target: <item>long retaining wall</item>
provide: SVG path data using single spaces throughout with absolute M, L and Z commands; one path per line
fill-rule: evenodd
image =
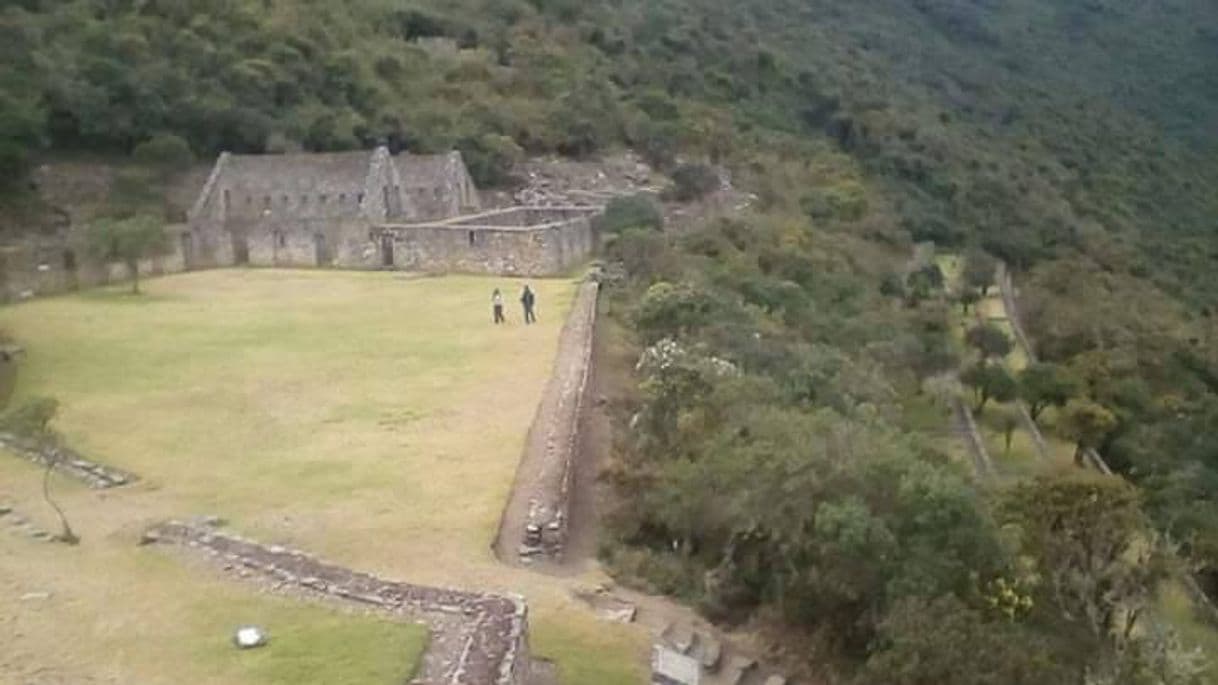
M 517 471 L 510 499 L 506 507 L 495 546 L 498 556 L 505 561 L 542 555 L 553 557 L 561 556 L 566 539 L 580 419 L 590 374 L 599 284 L 593 281 L 585 281 L 580 287 L 560 337 L 558 352 L 553 370 L 528 435 L 525 451 Z
M 522 598 L 438 588 L 385 580 L 372 575 L 323 562 L 301 551 L 259 544 L 206 526 L 173 521 L 156 526 L 145 533 L 142 544 L 172 544 L 205 552 L 217 562 L 247 578 L 251 573 L 290 589 L 360 604 L 425 621 L 433 633 L 425 658 L 421 681 L 441 685 L 526 685 L 529 681 L 528 610 Z

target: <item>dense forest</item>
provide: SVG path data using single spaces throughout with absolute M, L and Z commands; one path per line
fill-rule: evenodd
M 1153 614 L 1157 584 L 1172 573 L 1187 573 L 1218 598 L 1218 108 L 1218 4 L 1201 0 L 349 0 L 13 0 L 0 9 L 0 175 L 7 203 L 23 197 L 29 166 L 46 155 L 85 153 L 149 158 L 234 151 L 341 150 L 384 142 L 396 150 L 461 149 L 480 184 L 509 184 L 511 165 L 529 153 L 586 156 L 629 145 L 662 170 L 690 161 L 722 165 L 759 198 L 750 212 L 673 236 L 647 207 L 619 207 L 607 255 L 612 264 L 607 306 L 622 354 L 637 362 L 609 477 L 626 503 L 610 516 L 603 557 L 618 576 L 681 596 L 722 622 L 778 625 L 823 673 L 862 683 L 1195 683 L 1212 677 Z M 922 410 L 937 378 L 964 363 L 947 323 L 954 307 L 935 268 L 908 272 L 914 244 L 929 241 L 978 265 L 1006 261 L 1019 284 L 1026 326 L 1061 400 L 1089 410 L 1086 437 L 1120 476 L 1107 479 L 1081 469 L 1037 476 L 998 487 L 981 486 L 939 446 Z

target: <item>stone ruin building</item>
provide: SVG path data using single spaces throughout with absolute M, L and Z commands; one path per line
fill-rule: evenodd
M 156 275 L 187 270 L 241 265 L 482 273 L 511 276 L 545 276 L 562 274 L 584 260 L 593 251 L 599 206 L 518 206 L 482 211 L 478 192 L 459 152 L 435 155 L 392 154 L 383 146 L 369 151 L 254 155 L 221 153 L 182 223 L 166 227 L 171 241 L 166 252 L 141 263 L 141 275 Z M 123 265 L 92 262 L 66 236 L 29 245 L 0 246 L 0 299 L 11 300 L 119 281 L 127 277 Z
M 391 155 L 384 146 L 369 152 L 275 155 L 221 155 L 188 217 L 188 229 L 180 234 L 181 250 L 188 267 L 239 265 L 389 269 L 541 276 L 560 273 L 582 260 L 592 249 L 592 219 L 598 210 L 589 207 L 543 208 L 516 207 L 479 213 L 479 195 L 458 152 L 431 156 Z

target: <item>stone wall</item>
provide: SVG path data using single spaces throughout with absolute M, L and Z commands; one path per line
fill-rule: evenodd
M 103 465 L 87 459 L 68 447 L 49 442 L 23 437 L 10 433 L 0 432 L 0 446 L 17 455 L 44 466 L 51 462 L 56 470 L 84 482 L 89 487 L 95 489 L 106 489 L 126 485 L 136 481 L 137 477 L 130 473 L 117 468 Z
M 530 673 L 527 607 L 523 598 L 416 585 L 388 580 L 324 562 L 297 550 L 263 545 L 207 527 L 170 521 L 150 529 L 143 537 L 143 544 L 175 544 L 205 551 L 227 570 L 235 569 L 242 578 L 255 573 L 279 587 L 348 601 L 425 621 L 433 633 L 427 652 L 444 651 L 442 655 L 425 654 L 422 681 L 456 685 L 527 685 Z
M 9 302 L 36 296 L 59 294 L 85 288 L 126 281 L 128 277 L 126 266 L 120 263 L 99 262 L 91 258 L 79 239 L 32 240 L 17 244 L 0 247 L 0 301 Z M 181 236 L 189 233 L 189 228 L 184 223 L 167 226 L 166 252 L 140 262 L 139 271 L 142 278 L 185 271 L 187 267 Z
M 583 261 L 594 251 L 596 239 L 594 221 L 599 215 L 599 210 L 590 208 L 563 208 L 552 210 L 518 207 L 431 223 L 379 226 L 374 231 L 376 247 L 383 257 L 390 253 L 392 267 L 420 271 L 436 271 L 528 276 L 544 276 L 561 274 Z
M 590 376 L 599 284 L 593 281 L 587 281 L 581 285 L 561 335 L 555 364 L 533 421 L 496 542 L 496 550 L 501 559 L 507 560 L 515 556 L 530 558 L 537 555 L 560 556 L 566 540 L 572 485 L 575 474 L 574 462 L 577 456 L 580 419 Z
M 394 165 L 399 172 L 404 194 L 409 201 L 411 210 L 406 216 L 413 221 L 425 221 L 438 220 L 478 211 L 481 205 L 478 192 L 459 152 L 454 151 L 447 154 L 435 155 L 399 154 Z

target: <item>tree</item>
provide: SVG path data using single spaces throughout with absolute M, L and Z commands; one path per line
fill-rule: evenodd
M 615 198 L 607 204 L 601 220 L 601 229 L 608 234 L 614 234 L 630 228 L 659 230 L 663 228 L 664 218 L 660 208 L 650 196 L 643 193 Z
M 963 279 L 966 286 L 978 289 L 982 296 L 986 295 L 989 287 L 993 282 L 997 263 L 995 259 L 983 250 L 973 249 L 967 252 L 964 259 Z
M 949 594 L 935 599 L 907 598 L 897 603 L 880 622 L 879 636 L 857 681 L 858 685 L 1041 685 L 1063 685 L 1076 682 L 1076 675 L 1061 661 L 1069 656 L 1022 624 L 988 616 Z
M 1042 412 L 1049 406 L 1063 407 L 1079 390 L 1078 383 L 1065 368 L 1052 363 L 1036 362 L 1029 365 L 1018 374 L 1019 395 L 1028 405 L 1030 415 L 1034 421 L 1038 420 Z
M 975 326 L 966 333 L 966 342 L 978 350 L 983 361 L 996 357 L 1004 357 L 1010 352 L 1012 345 L 1010 338 L 999 328 L 995 325 L 986 323 Z
M 132 282 L 132 294 L 139 294 L 139 261 L 157 253 L 164 248 L 166 241 L 165 234 L 159 222 L 153 217 L 145 215 L 138 215 L 121 219 L 98 219 L 90 228 L 88 234 L 88 242 L 91 252 L 99 259 L 110 261 L 120 261 L 126 266 Z
M 674 184 L 673 195 L 677 201 L 688 202 L 699 199 L 709 194 L 718 188 L 720 184 L 720 178 L 714 168 L 706 164 L 698 163 L 687 163 L 679 166 L 671 173 Z
M 997 418 L 999 427 L 1003 433 L 1005 448 L 1005 454 L 1009 455 L 1011 449 L 1014 431 L 1018 426 L 1021 418 L 1018 408 L 1014 406 L 1001 407 Z
M 1155 535 L 1141 509 L 1138 490 L 1124 480 L 1075 471 L 1071 474 L 1044 476 L 1020 483 L 1007 493 L 999 506 L 1000 519 L 1018 531 L 1023 552 L 1036 564 L 1036 573 L 1041 580 L 1038 605 L 1055 607 L 1066 621 L 1083 624 L 1096 640 L 1122 642 L 1130 638 L 1154 594 L 1158 582 L 1165 570 L 1155 542 Z
M 676 283 L 660 282 L 650 286 L 641 299 L 635 312 L 635 324 L 648 341 L 653 342 L 666 337 L 676 338 L 710 322 L 715 306 L 715 300 L 710 293 L 695 285 L 688 283 Z
M 153 136 L 135 147 L 132 154 L 133 158 L 142 164 L 166 170 L 172 170 L 184 168 L 190 165 L 195 159 L 187 141 L 177 135 L 161 133 Z
M 1065 406 L 1058 428 L 1061 433 L 1076 442 L 1075 463 L 1082 466 L 1084 450 L 1097 448 L 1106 436 L 1117 426 L 1117 419 L 1113 413 L 1102 405 L 1088 399 L 1076 399 L 1068 402 Z
M 971 287 L 966 287 L 960 294 L 958 299 L 961 305 L 962 313 L 967 314 L 970 307 L 976 304 L 981 298 L 980 293 L 975 289 Z
M 33 440 L 43 447 L 53 447 L 58 437 L 49 425 L 58 411 L 58 403 L 55 399 L 47 397 L 38 397 L 30 400 L 0 417 L 0 426 L 21 436 Z M 51 472 L 59 465 L 63 453 L 56 449 L 42 449 L 44 468 L 42 484 L 42 494 L 45 501 L 56 513 L 61 524 L 61 532 L 57 540 L 72 545 L 79 543 L 79 538 L 73 530 L 63 510 L 52 497 L 50 487 Z
M 974 394 L 978 401 L 975 411 L 980 414 L 989 400 L 993 399 L 1002 402 L 1010 401 L 1016 394 L 1016 383 L 1007 370 L 1000 365 L 980 362 L 962 372 L 960 378 L 964 384 L 974 389 Z

